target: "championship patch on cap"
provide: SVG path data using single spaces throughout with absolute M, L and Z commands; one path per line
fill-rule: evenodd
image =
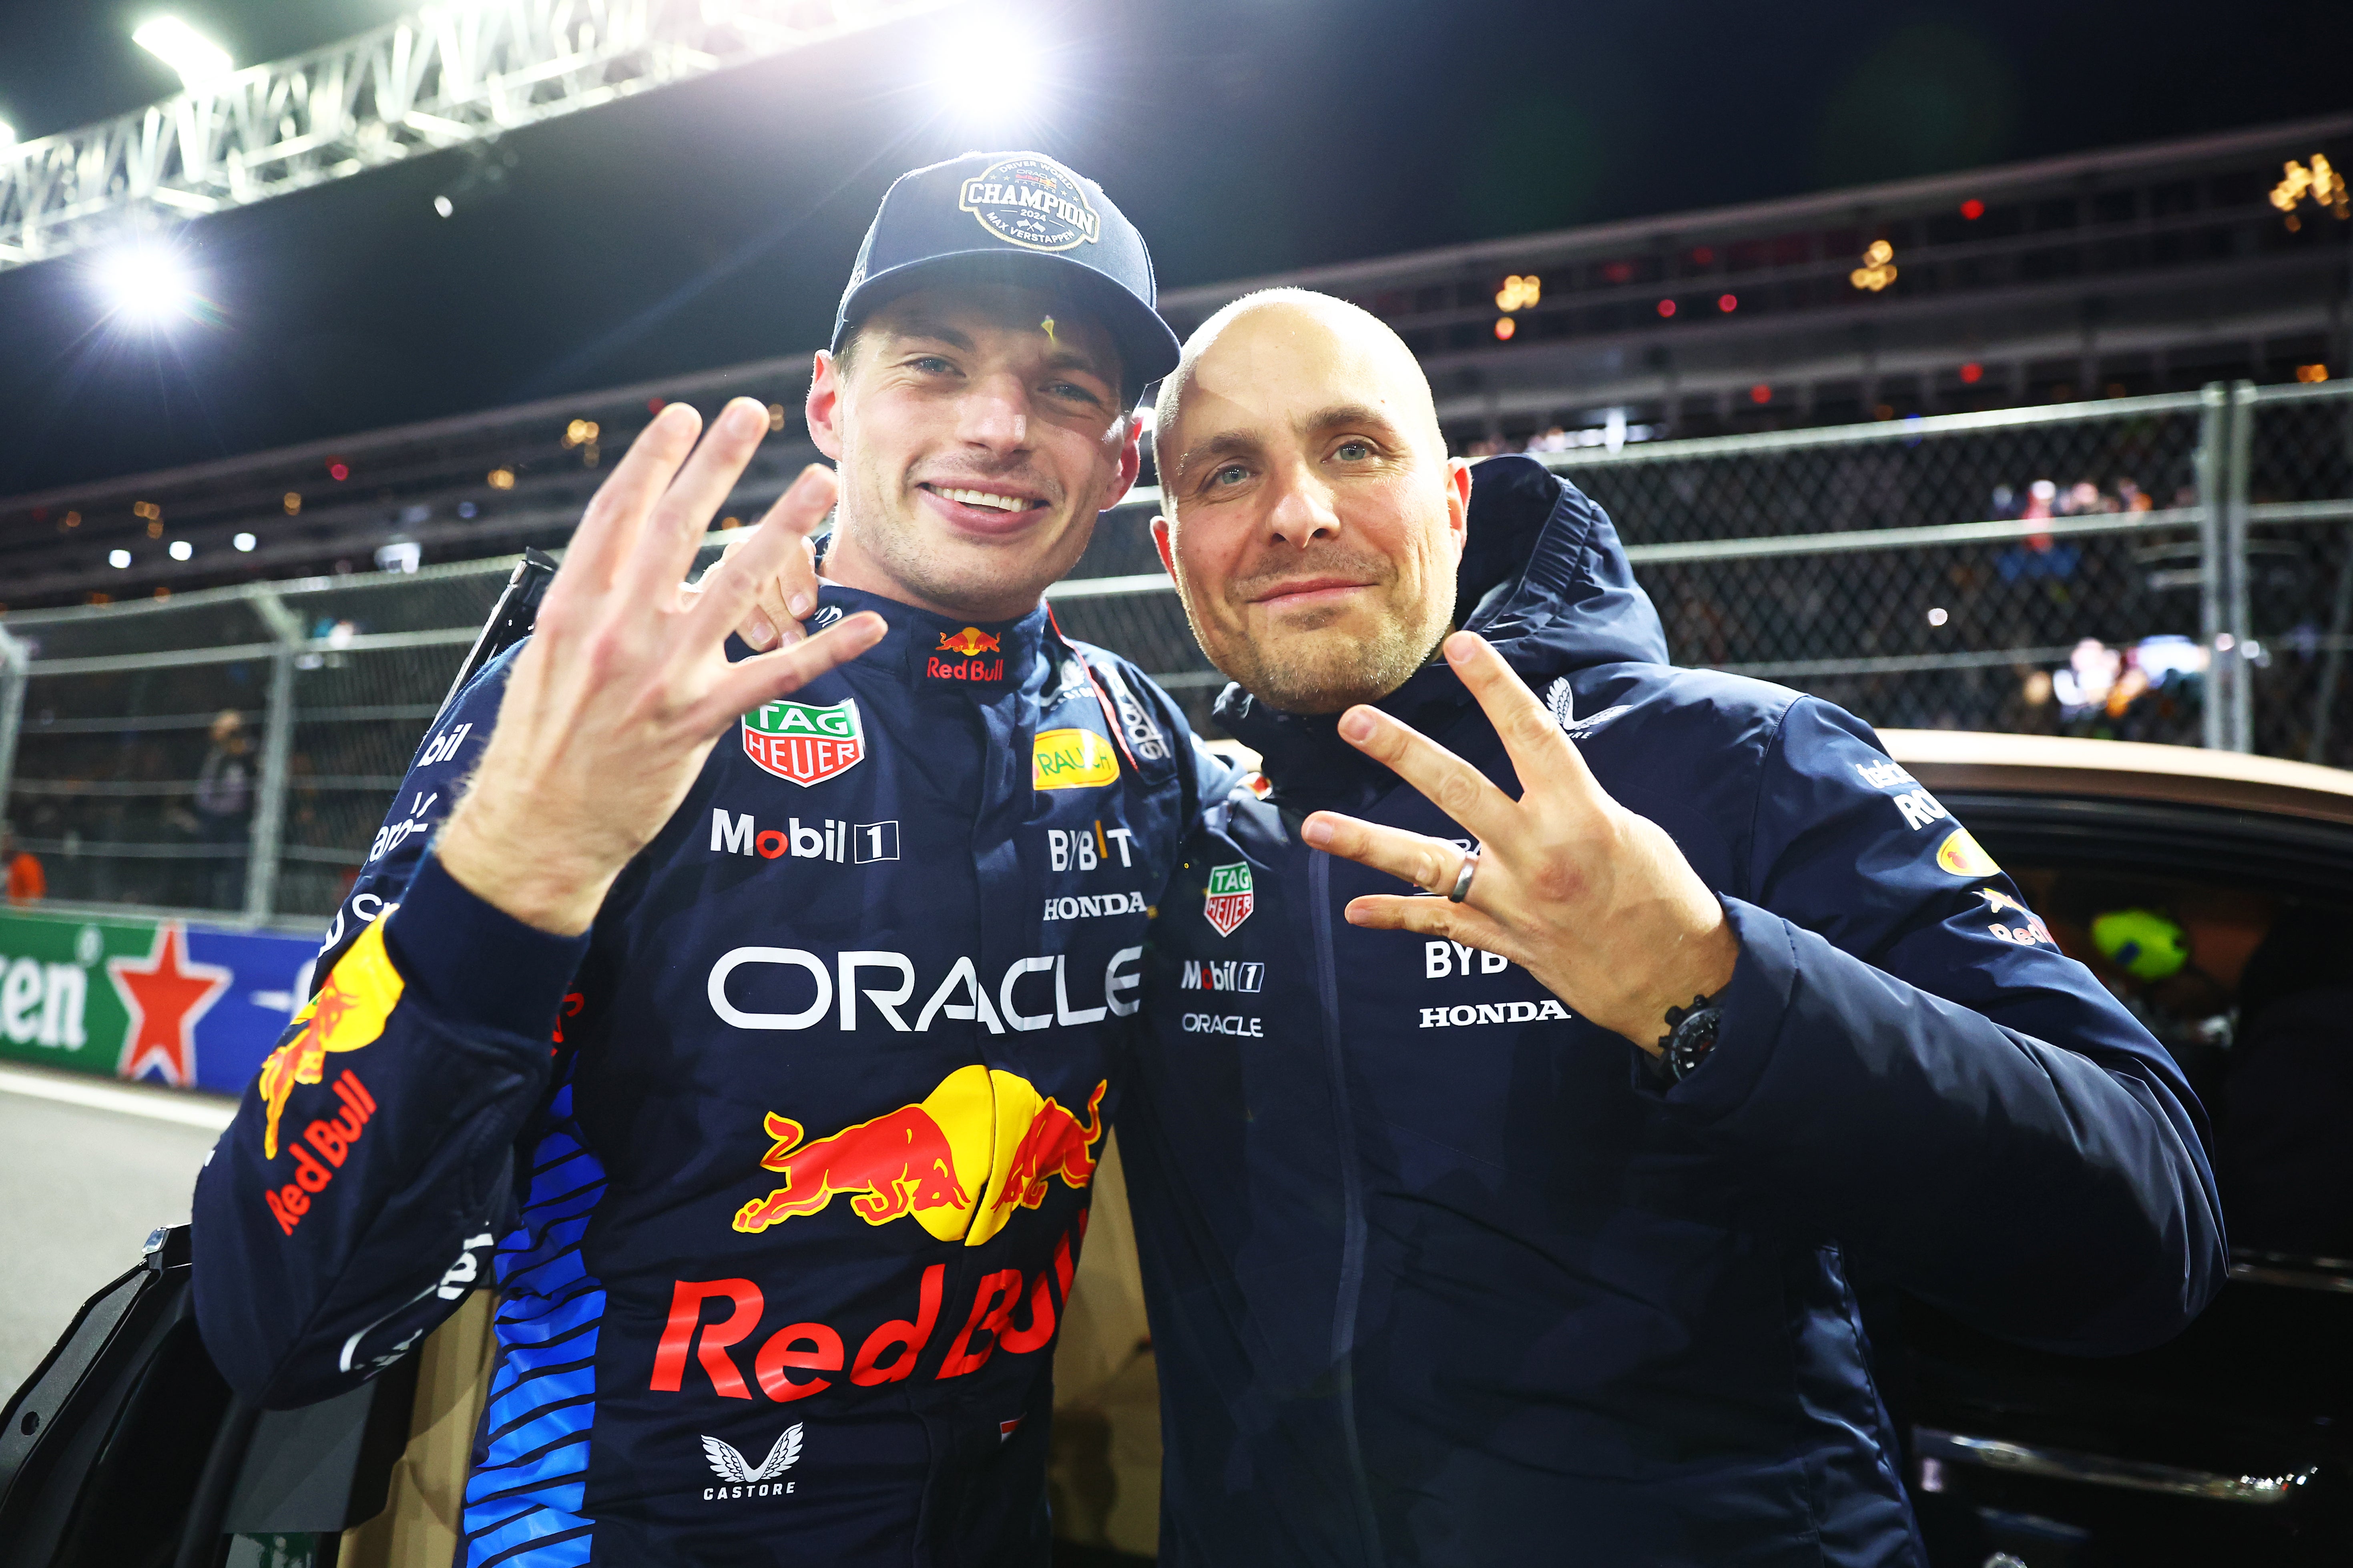
M 1000 160 L 961 184 L 960 209 L 972 214 L 986 231 L 1000 240 L 1040 251 L 1062 251 L 1100 239 L 1103 223 L 1078 178 L 1051 160 L 1028 155 Z

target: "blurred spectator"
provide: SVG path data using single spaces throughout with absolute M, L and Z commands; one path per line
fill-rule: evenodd
M 249 836 L 253 790 L 250 745 L 240 713 L 224 709 L 210 726 L 210 747 L 199 769 L 193 802 L 201 843 L 223 847 L 245 846 Z M 245 855 L 241 852 L 218 858 L 212 866 L 210 906 L 229 910 L 242 905 Z
M 38 901 L 47 895 L 46 875 L 41 861 L 28 850 L 20 847 L 13 824 L 0 823 L 0 861 L 6 867 L 6 900 L 12 905 Z

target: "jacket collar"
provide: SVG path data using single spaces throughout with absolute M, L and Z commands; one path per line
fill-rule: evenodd
M 1058 671 L 1065 648 L 1043 605 L 1020 618 L 1004 621 L 976 621 L 944 616 L 868 592 L 820 581 L 818 608 L 810 622 L 812 632 L 857 611 L 871 610 L 881 615 L 889 628 L 881 642 L 856 660 L 861 668 L 887 669 L 918 689 L 939 689 L 985 699 L 1012 691 L 1037 692 Z

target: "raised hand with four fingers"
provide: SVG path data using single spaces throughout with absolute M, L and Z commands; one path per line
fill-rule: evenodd
M 1435 896 L 1380 895 L 1351 900 L 1345 917 L 1359 927 L 1408 930 L 1499 953 L 1527 969 L 1570 1009 L 1657 1056 L 1668 1011 L 1729 983 L 1739 947 L 1719 902 L 1662 827 L 1621 805 L 1602 788 L 1552 715 L 1488 643 L 1474 634 L 1456 631 L 1443 644 L 1443 654 L 1474 695 L 1505 746 L 1524 791 L 1516 802 L 1467 763 L 1398 720 L 1366 705 L 1349 709 L 1338 722 L 1342 737 L 1404 778 L 1473 837 L 1480 847 L 1470 858 L 1452 843 L 1330 812 L 1316 812 L 1302 826 L 1308 845 L 1396 876 Z

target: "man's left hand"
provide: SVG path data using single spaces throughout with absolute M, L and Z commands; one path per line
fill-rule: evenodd
M 1504 744 L 1525 793 L 1515 802 L 1467 763 L 1392 717 L 1365 705 L 1349 709 L 1339 721 L 1342 738 L 1396 772 L 1473 836 L 1480 847 L 1468 896 L 1459 904 L 1445 897 L 1456 885 L 1465 857 L 1455 844 L 1329 812 L 1315 812 L 1302 826 L 1306 844 L 1401 878 L 1437 897 L 1383 895 L 1354 899 L 1345 911 L 1351 924 L 1377 929 L 1403 929 L 1499 953 L 1525 968 L 1573 1011 L 1657 1056 L 1667 1031 L 1665 1011 L 1721 989 L 1732 977 L 1739 948 L 1720 904 L 1662 827 L 1621 805 L 1602 789 L 1553 716 L 1488 644 L 1474 634 L 1456 632 L 1443 644 L 1444 656 L 1471 689 Z

